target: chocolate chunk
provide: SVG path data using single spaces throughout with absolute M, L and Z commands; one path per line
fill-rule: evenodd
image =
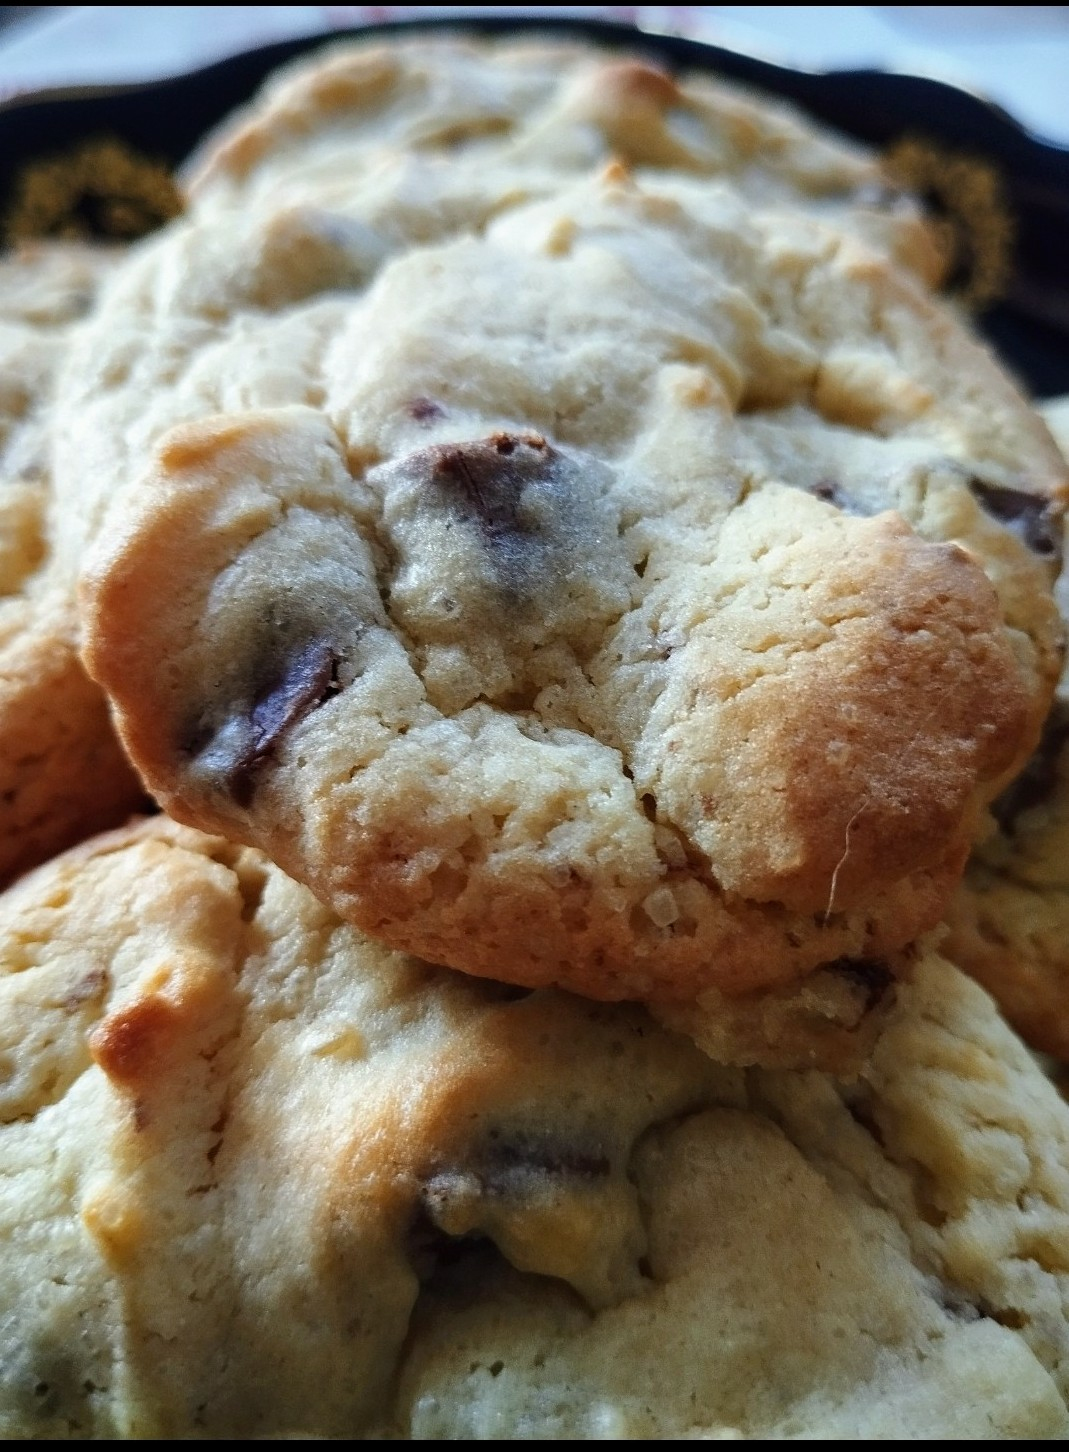
M 1039 745 L 1022 772 L 1003 792 L 991 806 L 991 811 L 1002 830 L 1009 835 L 1015 834 L 1019 817 L 1025 812 L 1047 801 L 1056 787 L 1060 755 L 1069 739 L 1069 711 L 1063 706 L 1056 706 L 1045 725 Z
M 521 497 L 525 487 L 546 477 L 554 468 L 558 456 L 541 436 L 498 433 L 488 439 L 436 447 L 430 451 L 433 456 L 432 481 L 464 514 L 476 523 L 488 541 L 496 541 L 507 535 L 525 532 L 520 512 Z
M 887 964 L 880 959 L 861 959 L 841 958 L 827 965 L 827 970 L 848 980 L 864 991 L 866 995 L 865 1010 L 870 1011 L 880 1003 L 894 982 L 894 976 Z
M 407 411 L 412 419 L 420 423 L 428 423 L 445 417 L 445 409 L 436 401 L 424 396 L 420 396 L 411 400 L 407 406 Z
M 337 668 L 340 658 L 331 645 L 321 639 L 308 642 L 290 656 L 279 676 L 257 699 L 250 713 L 249 726 L 229 766 L 227 787 L 239 805 L 247 805 L 254 791 L 256 773 L 287 729 L 338 691 Z
M 607 1155 L 544 1142 L 525 1135 L 501 1141 L 497 1131 L 491 1131 L 488 1142 L 478 1143 L 452 1163 L 444 1165 L 425 1177 L 416 1207 L 415 1226 L 431 1227 L 455 1239 L 473 1240 L 488 1234 L 496 1241 L 509 1224 L 520 1224 L 531 1206 L 553 1206 L 567 1218 L 567 1205 L 574 1197 L 600 1193 L 609 1185 L 612 1165 Z M 416 1249 L 426 1249 L 426 1231 L 416 1240 Z
M 850 502 L 838 482 L 833 479 L 825 477 L 820 479 L 811 488 L 809 492 L 818 499 L 831 503 L 841 510 L 848 511 L 850 507 Z
M 487 1148 L 481 1163 L 484 1178 L 493 1182 L 495 1177 L 506 1185 L 513 1177 L 534 1174 L 560 1178 L 593 1178 L 608 1175 L 612 1166 L 605 1155 L 585 1153 L 573 1147 L 565 1148 L 527 1142 L 521 1139 L 495 1143 Z
M 1042 497 L 1009 487 L 978 479 L 974 476 L 969 479 L 969 487 L 984 509 L 992 516 L 1008 526 L 1037 555 L 1058 559 L 1061 552 L 1061 517 L 1050 501 Z
M 598 620 L 614 619 L 633 600 L 634 572 L 620 541 L 617 512 L 611 497 L 609 468 L 597 457 L 556 448 L 539 434 L 519 429 L 470 440 L 431 444 L 369 471 L 366 482 L 382 497 L 382 535 L 393 556 L 394 570 L 390 586 L 391 609 L 415 638 L 447 628 L 453 640 L 492 628 L 507 636 L 538 618 L 545 636 L 587 638 Z
M 824 476 L 808 487 L 808 492 L 813 496 L 831 504 L 844 513 L 859 515 L 870 515 L 874 512 L 871 507 L 864 507 L 855 496 L 851 495 L 839 481 L 829 476 Z
M 577 526 L 580 490 L 577 486 L 575 465 L 551 447 L 540 435 L 499 433 L 485 439 L 433 446 L 410 457 L 404 464 L 410 478 L 416 477 L 428 503 L 463 521 L 479 535 L 486 561 L 506 599 L 523 599 L 542 586 L 569 533 Z
M 312 641 L 289 660 L 282 676 L 255 704 L 251 717 L 256 736 L 255 755 L 261 756 L 271 749 L 283 731 L 310 708 L 321 703 L 332 691 L 338 659 L 331 646 L 324 641 Z
M 609 1176 L 612 1164 L 606 1155 L 519 1139 L 482 1145 L 463 1168 L 443 1168 L 428 1178 L 423 1196 L 431 1207 L 452 1197 L 462 1188 L 467 1195 L 476 1187 L 479 1197 L 506 1198 L 524 1197 L 530 1190 L 533 1180 L 593 1180 Z

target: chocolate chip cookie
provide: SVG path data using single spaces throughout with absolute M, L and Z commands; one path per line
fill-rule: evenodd
M 473 1436 L 900 1435 L 1065 1435 L 1065 1254 L 1069 1225 L 1069 1112 L 978 988 L 930 952 L 921 959 L 862 1078 L 847 1087 L 824 1075 L 725 1069 L 633 1006 L 595 1004 L 548 989 L 530 994 L 432 967 L 364 940 L 257 852 L 156 820 L 94 840 L 30 874 L 0 899 L 0 1306 L 0 1428 L 7 1437 Z
M 558 983 L 595 996 L 685 1003 L 789 985 L 828 961 L 881 962 L 938 920 L 960 874 L 984 807 L 1021 767 L 1038 737 L 1061 662 L 1061 628 L 1051 595 L 1065 468 L 1042 424 L 958 320 L 873 252 L 805 215 L 768 217 L 724 190 L 697 202 L 615 170 L 493 221 L 481 235 L 414 249 L 380 267 L 370 287 L 316 305 L 327 324 L 301 407 L 224 412 L 164 436 L 147 468 L 115 498 L 85 578 L 86 660 L 114 702 L 126 746 L 153 790 L 175 816 L 258 845 L 364 931 L 435 961 L 532 986 Z

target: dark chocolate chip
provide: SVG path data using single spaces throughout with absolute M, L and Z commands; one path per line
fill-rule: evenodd
M 599 1154 L 585 1153 L 573 1147 L 562 1148 L 513 1139 L 488 1146 L 481 1159 L 479 1170 L 482 1178 L 492 1180 L 496 1177 L 505 1182 L 516 1175 L 538 1174 L 558 1178 L 595 1178 L 609 1175 L 611 1167 L 608 1157 Z
M 1046 722 L 1039 745 L 1021 773 L 992 804 L 991 811 L 1002 830 L 1009 835 L 1015 834 L 1019 817 L 1025 812 L 1047 801 L 1056 787 L 1060 754 L 1069 740 L 1069 710 L 1057 705 Z
M 412 419 L 420 423 L 428 423 L 445 417 L 445 409 L 436 401 L 424 396 L 420 396 L 411 400 L 407 406 L 407 411 Z
M 822 478 L 812 487 L 810 492 L 816 497 L 826 502 L 832 503 L 838 507 L 842 507 L 842 494 L 838 484 L 830 478 Z
M 483 440 L 440 446 L 432 449 L 432 481 L 466 516 L 474 521 L 489 542 L 524 532 L 520 511 L 521 497 L 525 486 L 545 478 L 554 468 L 557 455 L 540 435 L 511 435 L 500 433 Z
M 1008 1329 L 1015 1330 L 1021 1330 L 1027 1328 L 1031 1322 L 1027 1313 L 1020 1308 L 1011 1306 L 1003 1307 L 997 1307 L 981 1298 L 977 1309 L 983 1317 L 991 1320 Z
M 979 479 L 974 476 L 969 479 L 969 487 L 983 508 L 992 516 L 1005 524 L 1037 554 L 1046 558 L 1059 558 L 1061 551 L 1061 517 L 1048 498 Z
M 630 603 L 634 577 L 619 541 L 616 516 L 607 487 L 612 475 L 603 462 L 591 456 L 557 449 L 542 436 L 527 429 L 496 433 L 484 438 L 428 445 L 369 472 L 368 481 L 382 496 L 383 530 L 397 559 L 394 600 L 400 610 L 415 610 L 409 626 L 417 633 L 427 627 L 427 605 L 412 602 L 412 587 L 422 602 L 428 575 L 437 574 L 439 584 L 434 593 L 435 630 L 445 614 L 443 600 L 458 602 L 450 626 L 459 628 L 467 615 L 473 630 L 486 630 L 488 613 L 499 612 L 500 629 L 508 634 L 518 617 L 528 622 L 537 610 L 550 629 L 585 635 L 592 625 L 581 599 L 607 618 Z M 459 575 L 444 569 L 446 559 L 455 560 Z
M 417 1274 L 442 1269 L 442 1234 L 456 1242 L 479 1243 L 489 1228 L 486 1216 L 523 1214 L 532 1202 L 543 1203 L 548 1189 L 554 1199 L 597 1191 L 612 1171 L 608 1155 L 538 1141 L 532 1136 L 508 1134 L 492 1129 L 482 1142 L 425 1177 L 414 1210 L 409 1255 Z
M 255 787 L 256 772 L 273 750 L 286 730 L 340 689 L 336 673 L 340 658 L 329 643 L 321 639 L 308 642 L 289 657 L 280 675 L 257 699 L 250 714 L 250 730 L 229 771 L 229 790 L 240 805 L 247 805 Z
M 844 513 L 859 515 L 872 515 L 871 507 L 864 507 L 856 497 L 850 494 L 839 481 L 829 476 L 824 476 L 808 487 L 808 492 L 813 496 L 831 504 Z
M 886 962 L 878 959 L 863 959 L 841 958 L 827 965 L 827 971 L 846 979 L 864 991 L 866 995 L 865 1010 L 870 1011 L 879 1005 L 894 982 L 894 976 Z
M 524 1198 L 530 1192 L 533 1181 L 590 1181 L 607 1177 L 611 1171 L 611 1162 L 606 1155 L 584 1152 L 573 1147 L 563 1147 L 534 1142 L 526 1139 L 510 1139 L 482 1144 L 465 1164 L 441 1169 L 425 1181 L 424 1200 L 429 1206 L 449 1200 L 459 1184 L 470 1186 L 477 1183 L 479 1195 L 496 1199 Z
M 408 459 L 406 468 L 417 473 L 422 487 L 435 499 L 437 506 L 460 518 L 479 535 L 489 565 L 505 598 L 525 598 L 544 583 L 555 552 L 564 544 L 552 507 L 547 518 L 546 501 L 557 498 L 557 509 L 573 516 L 576 507 L 574 465 L 555 451 L 540 435 L 499 433 L 484 439 L 434 446 Z

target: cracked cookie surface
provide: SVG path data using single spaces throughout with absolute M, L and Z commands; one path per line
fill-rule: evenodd
M 0 898 L 0 1283 L 3 1287 L 0 1428 L 9 1437 L 679 1435 L 1064 1436 L 1068 1429 L 1069 1112 L 979 988 L 931 952 L 923 955 L 859 1081 L 846 1087 L 825 1074 L 724 1069 L 633 1006 L 595 1004 L 550 989 L 529 994 L 433 968 L 365 940 L 258 853 L 157 819 L 86 844 L 36 871 Z
M 290 310 L 285 327 L 316 317 L 317 363 L 297 407 L 226 413 L 173 430 L 115 500 L 85 579 L 87 661 L 112 698 L 130 755 L 173 815 L 258 845 L 365 931 L 438 962 L 531 985 L 558 983 L 595 996 L 679 1002 L 790 984 L 833 959 L 881 960 L 937 921 L 964 863 L 982 808 L 1021 766 L 1038 735 L 1060 664 L 1061 629 L 1051 595 L 1065 468 L 1042 425 L 956 319 L 876 256 L 804 215 L 770 218 L 724 190 L 693 201 L 616 171 L 499 218 L 482 235 L 413 250 L 382 265 L 368 288 Z M 214 351 L 217 375 L 248 376 L 248 331 Z

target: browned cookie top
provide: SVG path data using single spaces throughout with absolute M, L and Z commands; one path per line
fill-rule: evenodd
M 545 191 L 551 177 L 587 174 L 614 159 L 633 170 L 705 185 L 724 181 L 761 208 L 803 209 L 851 230 L 933 283 L 947 262 L 936 230 L 926 222 L 917 201 L 894 182 L 876 154 L 816 123 L 787 103 L 706 74 L 672 75 L 648 57 L 549 39 L 497 40 L 425 35 L 335 45 L 301 59 L 271 78 L 255 101 L 222 124 L 186 167 L 186 181 L 199 209 L 309 200 L 344 194 L 357 174 L 388 190 L 400 168 L 408 180 L 396 198 L 413 215 L 422 211 L 433 230 L 426 196 L 443 170 L 466 172 L 472 189 L 499 184 L 501 209 Z
M 333 328 L 332 302 L 367 286 L 385 261 L 408 248 L 480 232 L 495 219 L 615 164 L 716 215 L 725 191 L 772 218 L 803 212 L 866 242 L 927 280 L 939 279 L 941 251 L 915 200 L 889 183 L 878 159 L 856 144 L 827 132 L 779 101 L 758 97 L 708 77 L 673 78 L 641 57 L 607 53 L 595 47 L 528 40 L 507 43 L 423 36 L 330 48 L 279 73 L 251 106 L 223 124 L 187 169 L 192 201 L 186 218 L 140 249 L 66 373 L 59 474 L 63 494 L 56 525 L 76 570 L 80 544 L 99 529 L 111 495 L 144 465 L 146 454 L 166 426 L 219 409 L 313 401 L 323 336 Z
M 920 960 L 874 1056 L 849 1088 L 822 1074 L 726 1070 L 633 1005 L 602 1005 L 551 990 L 527 994 L 432 967 L 364 939 L 258 853 L 159 819 L 94 841 L 38 870 L 0 899 L 0 1433 L 7 1438 L 329 1436 L 897 1436 L 1065 1436 L 1069 1112 L 982 992 L 932 952 Z
M 503 217 L 481 236 L 412 251 L 383 266 L 371 288 L 288 311 L 280 338 L 313 312 L 322 330 L 301 407 L 222 415 L 172 432 L 114 503 L 87 580 L 88 661 L 115 701 L 126 743 L 153 788 L 176 814 L 257 843 L 365 930 L 438 961 L 531 984 L 563 983 L 599 997 L 677 1000 L 788 983 L 828 960 L 882 958 L 937 920 L 965 859 L 983 805 L 1015 773 L 1036 739 L 1061 661 L 1051 542 L 1064 468 L 1040 422 L 957 321 L 871 253 L 806 217 L 768 218 L 726 191 L 689 198 L 614 173 Z M 234 335 L 234 368 L 249 369 L 247 335 Z

